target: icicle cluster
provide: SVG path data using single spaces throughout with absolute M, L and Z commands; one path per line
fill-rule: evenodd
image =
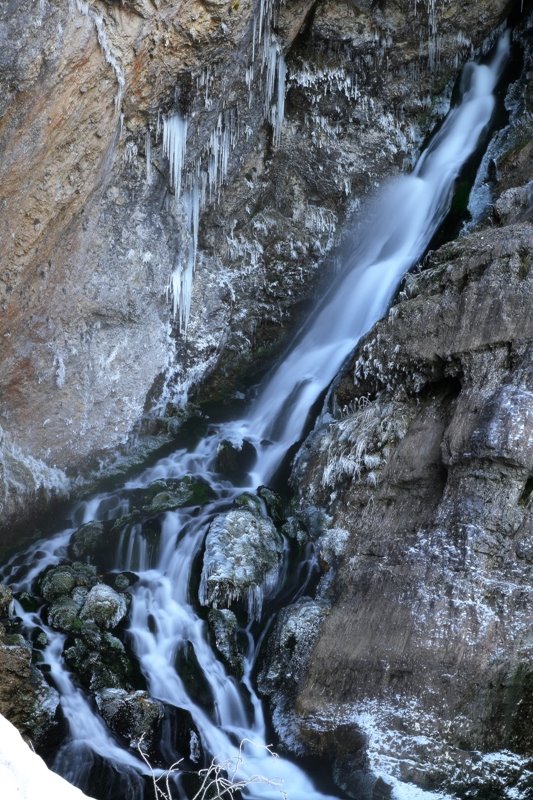
M 219 201 L 222 189 L 228 174 L 230 156 L 241 136 L 238 108 L 222 110 L 210 135 L 208 146 L 191 167 L 185 170 L 187 127 L 187 120 L 178 114 L 172 114 L 162 120 L 164 154 L 169 162 L 170 183 L 178 204 L 185 216 L 190 234 L 190 245 L 186 254 L 180 254 L 177 264 L 171 276 L 169 288 L 172 299 L 174 316 L 178 319 L 180 332 L 186 329 L 189 315 L 193 277 L 198 249 L 199 214 L 207 204 Z M 248 106 L 252 105 L 255 85 L 259 80 L 263 99 L 263 118 L 272 124 L 274 148 L 280 145 L 285 109 L 286 79 L 286 66 L 282 49 L 272 32 L 279 0 L 260 0 L 258 9 L 253 19 L 251 60 L 243 77 L 248 90 Z M 209 111 L 215 104 L 211 95 L 212 75 L 207 67 L 199 75 L 196 82 L 197 90 L 203 94 L 204 108 Z M 151 173 L 149 135 L 147 137 L 147 181 Z M 242 133 L 248 138 L 254 132 L 247 125 Z M 160 136 L 161 120 L 158 116 L 156 139 Z
M 185 157 L 186 147 L 187 121 L 178 114 L 174 114 L 163 120 L 163 152 L 169 163 L 169 170 L 170 184 L 178 200 L 181 193 L 182 173 Z

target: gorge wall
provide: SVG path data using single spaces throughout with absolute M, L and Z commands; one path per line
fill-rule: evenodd
M 399 0 L 395 3 L 249 0 L 125 0 L 121 3 L 99 0 L 9 0 L 0 8 L 0 160 L 2 268 L 0 279 L 0 514 L 4 544 L 12 542 L 16 526 L 53 496 L 66 493 L 93 468 L 128 443 L 144 417 L 161 418 L 174 411 L 195 386 L 216 370 L 210 391 L 222 392 L 246 366 L 276 350 L 284 331 L 325 270 L 341 223 L 381 177 L 403 167 L 447 104 L 457 67 L 492 35 L 509 10 L 505 0 L 488 0 L 471 8 L 455 2 Z M 163 152 L 162 127 L 177 114 L 188 124 L 180 193 Z M 189 287 L 193 262 L 196 270 L 191 297 Z

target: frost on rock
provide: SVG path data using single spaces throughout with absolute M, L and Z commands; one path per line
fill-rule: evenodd
M 60 497 L 67 495 L 71 485 L 70 481 L 63 471 L 47 464 L 42 460 L 23 452 L 21 448 L 14 443 L 9 435 L 0 426 L 0 515 L 7 515 L 12 507 L 16 506 L 18 499 L 27 496 L 29 485 L 34 496 L 49 499 L 54 496 Z
M 381 406 L 377 403 L 364 404 L 354 414 L 331 425 L 325 430 L 319 445 L 324 464 L 321 482 L 323 487 L 335 487 L 339 481 L 347 479 L 358 481 L 364 478 L 371 487 L 376 484 L 394 446 L 406 435 L 410 415 L 408 407 L 403 408 L 401 403 L 395 402 L 394 414 L 392 411 L 392 404 Z
M 125 616 L 127 611 L 127 604 L 124 595 L 119 594 L 110 587 L 104 584 L 96 584 L 89 592 L 79 615 L 81 620 L 93 620 L 101 629 L 110 630 L 116 627 Z
M 207 535 L 200 589 L 200 602 L 206 606 L 227 608 L 236 602 L 245 604 L 249 619 L 260 619 L 263 601 L 277 585 L 283 556 L 283 540 L 270 520 L 255 515 L 247 510 L 235 510 L 216 517 L 211 524 Z
M 504 750 L 485 754 L 450 747 L 443 751 L 441 737 L 434 732 L 439 729 L 439 721 L 428 715 L 421 714 L 415 702 L 406 703 L 404 708 L 378 701 L 368 701 L 356 706 L 347 704 L 324 709 L 322 718 L 316 720 L 317 729 L 334 723 L 338 729 L 352 728 L 361 732 L 366 737 L 368 765 L 373 774 L 391 788 L 393 800 L 451 800 L 456 796 L 477 797 L 477 791 L 482 787 L 491 787 L 492 796 L 507 800 L 527 798 L 531 789 L 531 759 Z M 449 773 L 445 786 L 438 786 L 432 776 Z M 342 776 L 344 770 L 340 763 L 335 768 L 338 776 Z M 417 731 L 412 730 L 412 717 L 417 719 Z M 430 791 L 415 785 L 411 781 L 431 787 Z M 398 721 L 402 722 L 402 730 L 398 730 Z

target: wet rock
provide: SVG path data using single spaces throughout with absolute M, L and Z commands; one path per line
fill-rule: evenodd
M 258 495 L 246 492 L 238 496 L 234 501 L 234 506 L 241 509 L 250 511 L 255 516 L 261 515 L 262 511 L 262 506 Z
M 85 623 L 74 643 L 65 649 L 64 656 L 66 662 L 70 668 L 78 677 L 85 687 L 93 692 L 108 688 L 113 688 L 129 690 L 133 688 L 132 684 L 134 673 L 133 666 L 121 641 L 109 633 L 103 633 L 95 626 L 91 630 L 90 623 Z
M 128 741 L 130 747 L 135 750 L 139 746 L 149 751 L 160 732 L 161 725 L 164 715 L 164 705 L 153 698 L 145 691 L 128 692 L 121 689 L 106 688 L 96 692 L 95 699 L 102 716 L 110 728 L 116 733 Z
M 103 523 L 94 521 L 83 525 L 72 535 L 69 544 L 69 555 L 74 559 L 80 561 L 88 560 L 93 558 L 109 545 L 109 535 Z
M 40 590 L 44 599 L 50 602 L 64 595 L 69 595 L 75 587 L 91 588 L 96 582 L 96 568 L 90 565 L 75 563 L 61 565 L 48 569 L 40 579 Z
M 98 627 L 104 630 L 110 630 L 114 628 L 123 620 L 126 615 L 128 608 L 127 602 L 123 594 L 119 594 L 109 586 L 105 584 L 96 584 L 89 592 L 79 614 L 81 621 L 94 621 Z
M 263 598 L 276 584 L 282 562 L 283 540 L 270 520 L 256 516 L 248 510 L 234 510 L 226 514 L 217 516 L 210 525 L 206 540 L 200 591 L 201 603 L 216 608 L 229 608 L 235 601 L 246 606 L 249 617 L 258 618 L 261 614 Z
M 260 486 L 257 491 L 258 494 L 265 504 L 268 514 L 275 524 L 279 525 L 283 522 L 285 517 L 282 498 L 275 492 L 265 486 Z
M 179 480 L 163 479 L 152 482 L 143 493 L 144 497 L 150 501 L 143 505 L 143 512 L 155 514 L 188 506 L 202 506 L 214 499 L 215 494 L 208 481 L 199 476 L 188 475 Z
M 216 714 L 216 699 L 211 688 L 208 678 L 201 667 L 193 644 L 189 641 L 185 642 L 181 642 L 178 646 L 175 659 L 175 667 L 183 682 L 187 692 L 191 699 L 210 714 Z
M 0 674 L 3 678 L 0 682 L 0 713 L 16 726 L 25 736 L 37 746 L 43 745 L 56 726 L 56 713 L 59 702 L 59 694 L 47 684 L 42 674 L 31 662 L 31 646 L 20 636 L 16 640 L 5 638 L 0 634 Z
M 133 585 L 137 582 L 138 578 L 134 573 L 128 572 L 123 572 L 117 574 L 114 578 L 114 585 L 115 589 L 119 592 L 124 592 Z
M 216 648 L 234 675 L 241 677 L 244 670 L 244 654 L 239 646 L 238 635 L 238 631 L 239 627 L 236 615 L 229 609 L 221 608 L 223 609 L 210 609 L 208 616 L 209 625 L 214 636 Z
M 238 485 L 243 482 L 256 460 L 256 453 L 255 449 L 251 443 L 245 440 L 242 443 L 240 447 L 226 439 L 219 444 L 215 461 L 215 469 L 223 475 L 224 477 Z

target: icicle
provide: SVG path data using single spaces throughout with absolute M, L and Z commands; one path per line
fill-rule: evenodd
M 145 147 L 146 153 L 146 180 L 149 185 L 152 179 L 152 173 L 151 150 L 151 140 L 149 127 L 146 132 L 146 143 Z
M 178 114 L 173 114 L 163 120 L 163 152 L 169 161 L 170 173 L 170 183 L 175 193 L 176 199 L 178 201 L 181 193 L 181 186 L 182 170 L 185 158 L 186 149 L 187 121 Z
M 274 110 L 273 117 L 273 123 L 274 133 L 273 138 L 275 147 L 279 147 L 281 140 L 281 132 L 284 119 L 285 100 L 286 68 L 285 60 L 282 52 L 278 52 L 277 69 L 277 103 Z

